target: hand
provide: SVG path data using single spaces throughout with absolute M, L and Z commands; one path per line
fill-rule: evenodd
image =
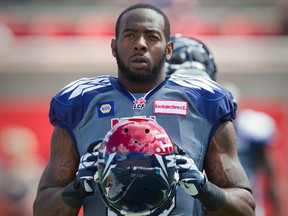
M 176 168 L 178 172 L 179 176 L 178 184 L 190 195 L 195 198 L 199 198 L 203 196 L 207 189 L 207 182 L 206 178 L 203 174 L 203 173 L 199 171 L 192 158 L 189 157 L 185 155 L 176 155 Z
M 85 198 L 86 197 L 93 194 L 96 188 L 96 183 L 95 179 L 97 175 L 98 150 L 100 146 L 101 142 L 96 142 L 89 145 L 87 153 L 83 155 L 80 159 L 79 165 L 75 180 L 69 184 L 63 189 L 62 196 L 63 201 L 69 206 L 73 208 L 80 208 L 82 205 Z
M 80 159 L 78 170 L 76 174 L 76 179 L 74 187 L 77 188 L 80 186 L 83 190 L 89 193 L 94 191 L 96 187 L 96 182 L 94 178 L 95 177 L 98 170 L 97 168 L 98 160 L 98 150 L 100 146 L 101 143 L 96 142 L 91 144 L 90 145 L 87 150 L 87 153 L 83 155 Z

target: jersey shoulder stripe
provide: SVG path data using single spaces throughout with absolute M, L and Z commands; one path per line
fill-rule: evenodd
M 62 97 L 67 99 L 68 100 L 76 99 L 77 97 L 81 97 L 85 95 L 87 93 L 92 91 L 110 86 L 111 86 L 109 78 L 109 76 L 97 76 L 99 77 L 89 78 L 83 78 L 75 81 L 71 83 L 66 86 L 59 92 L 58 97 Z
M 203 116 L 212 124 L 216 122 L 226 121 L 231 119 L 235 119 L 236 115 L 237 104 L 232 94 L 226 89 L 216 82 L 208 78 L 198 76 L 180 75 L 171 75 L 168 83 L 174 89 L 179 89 L 182 94 L 186 95 L 191 101 L 193 105 L 198 111 Z
M 55 125 L 56 124 L 60 125 L 63 127 L 67 126 L 71 127 L 75 127 L 79 122 L 82 118 L 91 101 L 98 95 L 104 92 L 108 92 L 113 88 L 110 82 L 110 76 L 97 76 L 99 77 L 87 78 L 83 78 L 72 82 L 59 91 L 59 93 L 54 96 L 51 101 L 50 104 L 49 116 L 51 124 Z
M 202 89 L 212 93 L 215 93 L 215 91 L 221 91 L 221 88 L 219 84 L 212 80 L 208 78 L 198 76 L 194 76 L 182 75 L 174 74 L 176 75 L 171 75 L 170 80 L 170 81 L 181 86 L 190 88 L 197 89 L 201 90 Z
M 192 91 L 200 96 L 205 98 L 207 100 L 217 100 L 223 97 L 229 93 L 226 89 L 216 82 L 208 78 L 198 76 L 180 75 L 176 74 L 171 76 L 169 80 L 171 85 L 176 86 L 177 86 L 188 92 Z

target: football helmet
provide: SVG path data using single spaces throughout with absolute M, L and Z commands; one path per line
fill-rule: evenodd
M 217 69 L 214 61 L 214 57 L 206 45 L 199 40 L 195 38 L 191 37 L 183 36 L 181 34 L 177 34 L 171 37 L 171 41 L 173 41 L 174 47 L 172 55 L 170 59 L 166 63 L 166 75 L 177 74 L 194 75 L 198 75 L 206 77 L 210 77 L 212 80 L 216 80 Z
M 118 215 L 159 215 L 161 208 L 166 209 L 168 205 L 175 193 L 175 188 L 174 177 L 176 164 L 175 159 L 174 146 L 169 136 L 163 128 L 155 121 L 149 118 L 137 118 L 135 117 L 122 120 L 109 131 L 102 142 L 99 150 L 98 169 L 98 180 L 102 197 L 107 206 Z

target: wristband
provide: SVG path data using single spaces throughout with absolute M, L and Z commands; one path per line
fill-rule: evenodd
M 75 182 L 71 182 L 71 183 L 64 187 L 62 194 L 62 198 L 65 204 L 72 208 L 80 208 L 83 204 L 85 197 L 94 193 L 92 192 L 87 192 L 83 190 L 79 185 L 79 187 L 75 187 Z
M 215 211 L 219 209 L 225 203 L 226 199 L 226 195 L 224 191 L 220 188 L 214 184 L 207 181 L 206 184 L 207 184 L 207 188 L 206 191 L 199 199 L 204 206 L 208 211 Z

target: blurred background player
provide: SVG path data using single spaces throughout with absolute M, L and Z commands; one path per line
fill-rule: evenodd
M 38 153 L 38 140 L 33 131 L 26 127 L 18 125 L 8 125 L 0 129 L 0 176 L 1 174 L 0 183 L 0 206 L 0 216 L 30 216 L 33 214 L 32 210 L 32 206 L 36 193 L 39 180 L 44 167 L 44 160 Z
M 172 57 L 167 61 L 166 66 L 166 71 L 167 75 L 176 74 L 199 76 L 210 78 L 215 81 L 216 79 L 217 68 L 214 61 L 214 57 L 212 53 L 204 43 L 194 37 L 190 37 L 184 36 L 180 34 L 177 34 L 171 37 L 174 45 Z
M 273 208 L 273 215 L 278 215 L 279 204 L 276 187 L 276 181 L 272 162 L 269 153 L 269 146 L 271 146 L 276 130 L 276 123 L 270 116 L 263 112 L 256 111 L 251 109 L 243 109 L 242 111 L 238 105 L 237 116 L 235 123 L 235 128 L 237 133 L 239 158 L 246 172 L 253 187 L 253 193 L 256 200 L 256 216 L 263 216 L 268 215 L 265 209 L 265 200 L 270 200 Z M 166 65 L 167 71 L 166 70 L 167 75 L 177 74 L 206 77 L 216 81 L 217 68 L 215 63 L 213 54 L 205 44 L 198 39 L 192 37 L 184 36 L 180 34 L 176 34 L 170 38 L 174 44 L 174 48 L 172 56 Z M 224 84 L 225 87 L 232 92 L 238 103 L 239 103 L 240 97 L 239 89 L 233 84 Z M 264 186 L 264 181 L 263 174 L 267 182 L 267 193 L 265 193 Z
M 247 174 L 253 189 L 253 193 L 256 203 L 256 216 L 280 215 L 279 211 L 280 207 L 277 188 L 276 177 L 272 158 L 270 152 L 271 148 L 277 139 L 277 128 L 275 120 L 271 116 L 264 112 L 243 107 L 241 103 L 241 93 L 238 87 L 231 83 L 228 83 L 223 85 L 231 91 L 237 100 L 238 106 L 237 117 L 235 121 L 235 125 L 238 143 L 238 152 L 239 158 Z
M 273 207 L 274 215 L 279 208 L 279 204 L 277 196 L 275 176 L 272 162 L 270 157 L 269 146 L 271 146 L 276 130 L 276 125 L 274 120 L 270 116 L 263 112 L 256 111 L 251 109 L 246 109 L 241 111 L 236 119 L 235 124 L 238 142 L 238 150 L 239 158 L 248 176 L 253 188 L 253 192 L 256 203 L 256 216 L 263 216 L 267 215 L 265 209 L 265 202 L 266 198 L 273 203 Z M 265 190 L 264 184 L 264 179 L 267 180 L 268 191 Z

